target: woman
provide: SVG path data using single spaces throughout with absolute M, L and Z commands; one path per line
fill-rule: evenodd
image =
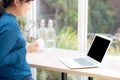
M 23 17 L 25 14 L 30 8 L 30 2 L 33 0 L 0 0 L 0 80 L 32 80 L 31 74 L 31 70 L 29 65 L 28 64 L 26 60 L 26 53 L 34 51 L 38 49 L 38 43 L 35 42 L 30 45 L 29 44 L 26 48 L 26 43 L 20 30 L 19 24 L 18 23 L 16 19 L 16 15 L 17 16 Z

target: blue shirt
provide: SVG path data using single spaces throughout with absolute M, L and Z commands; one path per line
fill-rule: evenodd
M 17 21 L 15 16 L 6 12 L 2 12 L 4 13 L 0 16 L 0 80 L 19 80 L 25 76 L 31 74 L 31 70 L 29 65 L 28 64 L 26 60 L 26 42 L 20 30 L 20 28 Z

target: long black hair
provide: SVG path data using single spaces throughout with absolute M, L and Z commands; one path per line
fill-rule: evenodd
M 0 15 L 6 10 L 4 9 L 10 6 L 14 3 L 14 0 L 0 0 Z M 21 3 L 26 2 L 32 1 L 34 0 L 20 0 Z

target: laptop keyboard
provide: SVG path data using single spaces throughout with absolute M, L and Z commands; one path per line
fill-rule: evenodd
M 75 58 L 74 60 L 82 66 L 87 66 L 94 65 L 94 63 L 93 63 L 88 60 L 84 58 Z

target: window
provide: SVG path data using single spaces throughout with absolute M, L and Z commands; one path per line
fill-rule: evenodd
M 56 46 L 59 47 L 63 46 L 62 48 L 67 49 L 77 50 L 77 46 L 80 53 L 85 53 L 90 46 L 90 44 L 94 34 L 97 33 L 103 34 L 108 36 L 114 38 L 113 43 L 109 50 L 109 54 L 112 55 L 120 55 L 120 50 L 119 46 L 120 42 L 120 34 L 119 23 L 120 19 L 119 15 L 120 11 L 119 9 L 120 0 L 36 0 L 35 5 L 36 3 L 36 8 L 32 9 L 37 11 L 33 11 L 31 12 L 37 16 L 34 16 L 34 17 L 36 22 L 39 23 L 41 19 L 46 19 L 46 25 L 49 19 L 53 19 L 55 24 L 54 28 L 56 29 L 57 35 L 58 36 L 57 39 L 59 38 L 61 42 L 62 43 L 67 43 L 64 45 L 64 44 L 60 44 Z M 75 41 L 76 39 L 75 47 L 71 48 L 69 47 L 69 43 L 73 43 L 71 42 L 64 42 L 64 40 L 66 37 L 67 36 L 69 36 L 68 40 Z M 77 33 L 77 37 L 71 37 L 72 35 L 76 35 Z M 65 38 L 63 38 L 59 37 L 62 35 Z M 71 30 L 71 27 L 73 27 L 75 28 Z M 67 35 L 65 36 L 61 34 L 66 34 Z M 40 71 L 44 73 L 46 72 L 42 71 Z M 75 4 L 79 4 L 80 5 L 75 5 Z M 70 33 L 72 33 L 71 35 L 70 37 Z M 78 14 L 75 13 L 78 12 Z M 71 26 L 70 27 L 70 28 L 67 27 Z M 49 77 L 51 76 L 50 74 Z M 78 23 L 78 27 L 77 25 Z M 37 26 L 39 26 L 38 24 Z M 62 30 L 63 29 L 65 30 Z
M 57 48 L 61 48 L 71 50 L 78 50 L 78 34 L 77 36 L 78 30 L 78 0 L 37 0 L 32 4 L 35 6 L 31 6 L 33 7 L 32 13 L 31 15 L 29 11 L 29 13 L 32 17 L 31 19 L 35 21 L 37 24 L 36 23 L 36 28 L 39 29 L 40 27 L 40 23 L 41 19 L 44 19 L 46 24 L 46 28 L 48 28 L 48 20 L 51 19 L 54 21 L 54 27 L 56 31 L 57 36 L 56 37 L 56 43 L 57 41 L 56 46 Z M 59 80 L 61 74 L 57 72 L 48 71 L 39 69 L 37 69 L 37 79 L 40 80 L 50 79 L 55 80 Z M 72 77 L 70 74 L 69 79 L 73 79 L 73 75 Z M 29 17 L 31 16 L 28 16 L 29 21 L 30 20 Z M 33 4 L 36 4 L 36 7 L 35 5 Z M 32 31 L 33 33 L 33 28 Z
M 54 20 L 54 27 L 56 31 L 57 36 L 56 39 L 57 44 L 56 47 L 59 48 L 68 49 L 77 50 L 77 43 L 78 45 L 77 36 L 77 30 L 78 26 L 77 28 L 78 22 L 78 0 L 38 0 L 37 3 L 37 23 L 41 23 L 40 22 L 41 19 L 45 19 L 46 23 L 46 28 L 48 28 L 48 20 L 50 19 Z M 75 4 L 77 5 L 74 5 Z
M 88 12 L 88 34 L 89 38 L 91 35 L 91 37 L 96 33 L 100 33 L 108 36 L 113 38 L 114 39 L 112 44 L 109 50 L 109 54 L 112 55 L 120 55 L 120 46 L 119 48 L 120 44 L 119 45 L 120 41 L 120 27 L 119 29 L 120 17 L 119 15 L 120 11 L 120 4 L 119 6 L 120 0 L 114 0 L 116 1 L 112 0 L 88 0 L 89 2 L 88 9 L 89 7 Z
M 120 5 L 120 0 L 88 0 L 88 41 L 88 45 L 90 45 L 89 43 L 90 43 L 92 39 L 94 34 L 97 33 L 99 33 L 110 37 L 113 38 L 113 41 L 111 46 L 108 52 L 109 55 L 117 56 L 120 55 L 120 27 L 119 29 L 120 23 L 120 7 L 119 3 Z M 94 79 L 97 80 L 104 80 L 102 79 Z

